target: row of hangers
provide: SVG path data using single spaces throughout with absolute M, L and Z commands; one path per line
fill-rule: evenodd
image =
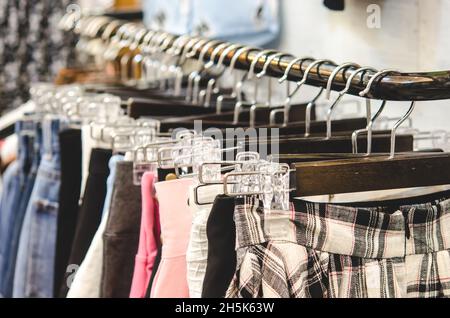
M 278 81 L 286 86 L 285 102 L 277 106 L 272 100 L 272 80 L 267 80 L 266 98 L 260 99 L 261 84 L 276 60 L 280 63 L 287 54 L 219 41 L 184 35 L 177 37 L 167 33 L 148 30 L 141 26 L 100 17 L 88 17 L 77 22 L 74 29 L 81 34 L 79 49 L 93 57 L 98 66 L 111 66 L 118 78 L 121 85 L 91 90 L 96 92 L 103 91 L 123 97 L 132 97 L 135 101 L 127 106 L 129 121 L 152 119 L 154 132 L 147 143 L 129 142 L 129 148 L 142 171 L 150 167 L 174 168 L 178 177 L 195 176 L 201 186 L 224 184 L 225 193 L 239 195 L 264 195 L 278 191 L 277 198 L 287 196 L 295 182 L 296 195 L 302 196 L 430 186 L 450 184 L 450 154 L 433 150 L 413 151 L 414 135 L 397 133 L 402 124 L 408 120 L 416 105 L 416 100 L 412 98 L 407 112 L 388 130 L 373 129 L 386 107 L 387 100 L 383 100 L 377 112 L 372 116 L 371 97 L 381 90 L 377 87 L 388 75 L 400 73 L 392 70 L 379 71 L 352 63 L 346 63 L 334 66 L 313 100 L 297 105 L 291 102 L 304 84 L 313 84 L 317 75 L 325 73 L 332 61 L 307 57 L 290 59 Z M 366 84 L 357 94 L 366 98 L 366 117 L 333 120 L 333 115 L 343 104 L 342 99 L 349 94 L 355 94 L 355 81 Z M 228 127 L 241 128 L 256 128 L 257 135 L 216 140 L 205 132 L 191 131 L 200 119 L 204 129 L 214 128 L 223 134 Z M 315 120 L 315 109 L 325 92 L 326 120 Z M 139 127 L 120 131 L 128 140 L 135 139 Z M 259 136 L 259 128 L 277 129 L 278 136 Z M 267 156 L 256 156 L 252 146 L 268 147 Z M 302 70 L 300 79 L 291 87 L 292 69 Z M 189 134 L 166 135 L 177 127 L 186 127 Z M 247 70 L 242 71 L 241 60 L 254 54 Z M 74 24 L 66 17 L 60 23 L 71 31 Z M 225 86 L 224 74 L 232 75 L 231 85 Z M 341 87 L 336 98 L 331 98 L 331 90 Z M 120 126 L 112 122 L 112 131 L 119 130 Z M 438 138 L 431 133 L 425 136 L 415 138 Z M 224 153 L 232 153 L 227 160 L 222 161 Z M 345 82 L 345 86 L 333 84 L 336 80 Z M 115 132 L 110 135 L 114 141 L 120 135 Z M 205 180 L 204 175 L 216 175 L 210 180 Z M 264 120 L 257 116 L 264 112 Z
M 441 70 L 434 72 L 411 73 L 399 72 L 387 74 L 378 82 L 377 89 L 368 93 L 367 97 L 375 99 L 405 101 L 413 99 L 417 101 L 427 100 L 450 99 L 450 94 L 447 88 L 450 81 L 450 70 Z M 103 16 L 80 16 L 76 11 L 65 15 L 61 21 L 60 27 L 68 31 L 74 31 L 92 39 L 100 39 L 108 41 L 115 36 L 119 28 L 125 26 L 132 37 L 136 37 L 144 47 L 157 46 L 170 50 L 180 37 L 160 31 L 146 30 L 142 25 L 113 19 Z M 318 86 L 325 86 L 327 78 L 337 65 L 333 63 L 324 63 L 318 72 L 312 71 L 311 75 L 306 84 Z M 281 77 L 293 58 L 290 54 L 285 54 L 273 60 L 267 72 L 269 76 Z M 357 95 L 366 86 L 368 81 L 374 73 L 370 71 L 355 77 L 348 94 Z M 239 57 L 236 65 L 238 69 L 248 70 L 258 51 L 254 51 Z M 294 66 L 289 75 L 291 81 L 298 81 L 302 78 L 304 71 L 310 63 L 307 61 L 303 64 Z M 343 88 L 350 73 L 349 71 L 341 74 L 333 83 L 333 90 L 339 90 Z M 213 46 L 204 56 L 208 60 L 216 46 Z M 222 61 L 228 66 L 233 56 L 229 55 Z M 198 57 L 201 48 L 191 54 Z M 189 36 L 180 36 L 184 40 Z M 262 62 L 256 68 L 262 68 Z

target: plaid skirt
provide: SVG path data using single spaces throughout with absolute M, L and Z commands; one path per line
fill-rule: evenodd
M 227 298 L 355 298 L 450 297 L 450 199 L 441 199 L 429 203 L 399 207 L 394 213 L 387 213 L 381 208 L 358 208 L 318 203 L 303 203 L 301 208 L 297 207 L 291 211 L 274 211 L 264 213 L 260 202 L 246 203 L 240 202 L 235 209 L 235 219 L 237 235 L 237 253 L 238 259 L 236 272 L 226 294 Z

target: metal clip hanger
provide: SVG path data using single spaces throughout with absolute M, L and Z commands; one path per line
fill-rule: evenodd
M 372 151 L 372 137 L 373 125 L 379 117 L 384 109 L 387 101 L 383 101 L 379 109 L 375 115 L 370 119 L 365 129 L 358 130 L 353 133 L 352 136 L 353 153 L 358 153 L 358 148 L 357 139 L 359 134 L 363 133 L 367 133 L 367 155 L 370 155 Z M 393 70 L 383 70 L 376 73 L 369 81 L 367 86 L 364 90 L 360 92 L 360 97 L 365 97 L 370 90 L 373 84 L 376 79 L 383 75 L 392 72 L 396 72 Z M 371 104 L 368 98 L 366 104 L 368 108 L 366 113 L 369 119 L 371 115 Z
M 218 44 L 223 42 L 216 40 L 211 40 L 201 44 L 199 47 L 194 49 L 188 57 L 194 57 L 199 48 L 202 47 L 198 58 L 198 62 L 202 65 L 199 69 L 193 72 L 189 75 L 187 89 L 186 100 L 190 101 L 194 104 L 198 104 L 199 89 L 199 85 L 202 77 L 202 73 L 206 70 L 206 64 L 204 64 L 204 57 L 209 50 L 209 49 Z
M 290 88 L 290 84 L 288 81 L 286 84 L 286 92 L 287 90 L 286 96 L 287 94 L 284 104 L 284 108 L 280 112 L 284 112 L 283 126 L 286 126 L 289 120 L 289 115 L 287 115 L 287 114 L 290 109 L 291 101 L 294 96 L 298 91 L 302 85 L 298 85 L 298 82 L 295 89 L 291 92 Z M 314 59 L 310 57 L 304 57 L 300 58 L 297 58 L 291 61 L 288 66 L 287 66 L 284 74 L 278 81 L 280 84 L 288 80 L 288 78 L 292 68 L 299 62 L 300 62 L 300 68 L 301 68 L 304 62 L 307 61 L 314 61 Z
M 223 51 L 219 59 L 218 64 L 219 66 L 223 66 L 222 65 L 226 56 L 228 56 L 230 52 L 234 51 L 234 53 L 229 66 L 226 70 L 233 78 L 232 91 L 230 95 L 223 94 L 219 95 L 216 100 L 216 113 L 221 115 L 222 111 L 224 100 L 235 100 L 237 97 L 236 86 L 238 81 L 237 74 L 235 70 L 235 64 L 239 55 L 247 49 L 251 50 L 250 48 L 240 45 L 232 45 Z
M 205 68 L 210 72 L 216 74 L 212 78 L 208 80 L 207 87 L 199 92 L 198 98 L 201 104 L 205 107 L 209 107 L 211 104 L 212 93 L 219 93 L 219 81 L 221 77 L 225 72 L 227 68 L 224 68 L 220 62 L 220 60 L 224 54 L 229 54 L 224 52 L 230 51 L 238 45 L 223 42 L 217 46 L 212 52 L 210 56 L 209 61 L 205 64 Z M 222 52 L 219 57 L 219 62 L 215 65 L 216 56 L 221 52 Z
M 239 118 L 242 111 L 245 106 L 251 107 L 251 106 L 257 104 L 256 97 L 258 89 L 258 79 L 255 75 L 255 68 L 260 59 L 268 54 L 277 53 L 273 50 L 263 50 L 256 55 L 251 64 L 249 70 L 241 79 L 236 85 L 237 96 L 238 100 L 235 106 L 233 124 L 235 125 L 239 123 Z M 243 95 L 243 87 L 246 81 L 253 82 L 255 86 L 254 89 L 254 96 L 253 100 L 248 102 L 244 101 L 242 97 Z
M 338 96 L 335 100 L 330 102 L 330 105 L 327 112 L 327 129 L 326 138 L 329 139 L 331 138 L 331 118 L 333 111 L 347 92 L 348 92 L 351 86 L 351 84 L 353 80 L 358 74 L 363 72 L 372 71 L 376 72 L 376 70 L 371 67 L 362 67 L 352 72 L 347 81 L 346 86 L 344 89 L 339 92 Z M 327 96 L 329 96 L 329 92 L 328 88 L 332 86 L 330 85 L 327 89 Z M 333 79 L 332 77 L 331 82 Z
M 415 101 L 412 101 L 405 115 L 395 123 L 390 136 L 391 141 L 389 154 L 385 155 L 380 154 L 344 160 L 337 160 L 309 163 L 295 163 L 296 172 L 297 196 L 306 196 L 330 194 L 406 188 L 420 187 L 450 184 L 450 172 L 447 168 L 450 163 L 450 155 L 439 153 L 408 153 L 396 155 L 396 133 L 401 124 L 408 119 L 415 107 Z M 374 88 L 368 87 L 369 91 Z M 374 76 L 374 81 L 378 78 Z M 320 184 L 316 181 L 320 180 Z
M 199 185 L 194 188 L 194 200 L 197 205 L 206 205 L 214 203 L 212 202 L 199 202 L 199 198 L 198 191 L 203 188 L 210 187 L 214 187 L 223 186 L 222 173 L 231 171 L 239 167 L 242 171 L 242 167 L 250 162 L 257 162 L 260 158 L 259 154 L 254 152 L 239 152 L 236 157 L 236 161 L 223 161 L 219 160 L 213 161 L 206 161 L 202 163 L 199 167 L 197 176 L 198 176 Z M 205 172 L 207 166 L 213 166 L 215 167 L 212 172 Z M 217 170 L 217 165 L 220 167 Z M 213 173 L 214 178 L 211 177 Z M 217 180 L 211 180 L 211 178 L 215 179 Z M 223 164 L 226 167 L 222 167 Z
M 230 95 L 222 95 L 218 96 L 216 109 L 218 114 L 222 112 L 223 102 L 226 99 L 237 99 L 237 103 L 242 102 L 242 95 L 243 93 L 241 89 L 241 80 L 238 79 L 239 74 L 236 72 L 235 67 L 237 61 L 242 54 L 247 54 L 247 55 L 251 52 L 259 50 L 256 48 L 251 47 L 245 46 L 235 51 L 232 58 L 229 66 L 229 70 L 234 76 L 234 80 L 233 93 Z M 242 81 L 248 74 L 245 72 Z
M 255 81 L 254 93 L 254 97 L 255 103 L 251 106 L 250 111 L 250 127 L 255 127 L 256 121 L 256 112 L 258 108 L 263 107 L 269 107 L 269 108 L 273 107 L 272 102 L 272 80 L 268 77 L 267 92 L 267 97 L 266 102 L 261 105 L 257 104 L 256 101 L 258 88 L 257 81 Z M 262 71 L 257 74 L 255 78 L 259 79 L 263 78 L 267 73 L 268 68 L 275 58 L 280 58 L 284 56 L 291 56 L 283 53 L 276 53 L 266 57 L 266 61 L 264 64 Z M 270 121 L 272 124 L 272 111 L 270 117 Z M 275 115 L 273 115 L 273 119 L 275 119 Z

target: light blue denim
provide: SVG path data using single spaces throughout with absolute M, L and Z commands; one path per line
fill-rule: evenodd
M 276 40 L 280 31 L 279 0 L 165 0 L 144 0 L 144 21 L 149 28 L 160 28 L 168 32 L 178 34 L 194 34 L 216 39 L 256 46 L 264 46 Z
M 43 153 L 30 199 L 27 207 L 25 219 L 22 229 L 15 271 L 13 296 L 19 298 L 50 298 L 54 296 L 53 287 L 57 224 L 57 215 L 59 198 L 60 178 L 59 132 L 64 124 L 57 119 L 47 119 L 42 122 L 43 140 Z
M 113 187 L 116 173 L 116 169 L 117 163 L 124 160 L 124 156 L 122 155 L 113 155 L 109 161 L 109 167 L 110 171 L 109 175 L 107 179 L 107 190 L 105 198 L 105 200 L 102 213 L 102 218 L 104 218 L 108 211 L 109 211 L 113 192 Z
M 6 273 L 2 265 L 6 261 L 7 247 L 7 241 L 6 239 L 8 235 L 9 229 L 11 225 L 12 199 L 13 197 L 17 196 L 19 186 L 19 182 L 18 175 L 20 168 L 20 163 L 16 160 L 8 166 L 3 176 L 3 187 L 1 199 L 0 204 L 0 267 L 0 284 L 5 279 Z M 2 290 L 0 290 L 0 298 L 7 298 L 6 293 Z
M 14 217 L 11 223 L 10 231 L 8 234 L 8 241 L 4 259 L 0 264 L 3 274 L 0 280 L 0 290 L 2 295 L 6 298 L 12 297 L 14 275 L 20 235 L 28 203 L 33 189 L 38 167 L 40 161 L 42 145 L 42 136 L 41 123 L 33 121 L 30 126 L 34 131 L 31 139 L 29 139 L 30 143 L 27 144 L 24 151 L 19 149 L 19 152 L 25 152 L 25 159 L 22 172 L 19 201 Z
M 32 161 L 34 135 L 32 121 L 20 121 L 16 123 L 16 134 L 18 137 L 18 154 L 16 162 L 8 169 L 6 187 L 2 195 L 0 211 L 1 216 L 0 225 L 0 296 L 7 298 L 11 297 L 11 288 L 8 288 L 9 276 L 12 275 L 10 270 L 13 259 L 12 255 L 16 253 L 18 241 L 18 236 L 16 235 L 23 219 L 23 214 L 20 208 L 23 200 L 28 200 L 25 191 L 28 184 L 29 177 Z

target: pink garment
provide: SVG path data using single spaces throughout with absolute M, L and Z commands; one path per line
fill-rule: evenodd
M 143 175 L 141 183 L 142 199 L 142 210 L 140 236 L 138 251 L 135 260 L 135 264 L 133 278 L 130 295 L 130 298 L 144 298 L 145 296 L 152 273 L 155 260 L 160 244 L 160 226 L 159 219 L 158 202 L 153 195 L 154 191 L 154 184 L 156 177 L 155 172 L 148 172 Z
M 192 179 L 179 179 L 177 180 L 159 182 L 155 184 L 156 191 L 160 208 L 160 215 L 162 239 L 162 248 L 161 261 L 154 279 L 151 291 L 151 298 L 189 298 L 189 291 L 187 281 L 187 271 L 186 256 L 192 223 L 192 214 L 188 205 L 189 189 L 192 184 Z

